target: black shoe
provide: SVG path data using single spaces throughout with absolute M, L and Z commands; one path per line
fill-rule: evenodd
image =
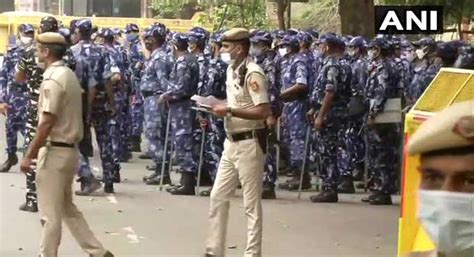
M 120 162 L 125 163 L 127 163 L 131 158 L 132 160 L 132 153 L 130 152 L 128 152 L 124 154 L 120 157 Z
M 284 183 L 280 184 L 279 183 L 279 188 L 292 191 L 299 190 L 300 177 L 299 176 L 294 177 L 290 180 Z M 311 176 L 306 172 L 303 176 L 302 190 L 306 190 L 311 188 Z
M 161 183 L 161 174 L 157 174 L 157 175 L 150 179 L 146 180 L 146 185 L 160 185 Z M 163 178 L 163 185 L 167 185 L 172 183 L 171 182 L 170 176 L 165 174 Z
M 101 188 L 102 186 L 99 180 L 95 178 L 89 178 L 91 179 L 86 178 L 82 178 L 80 179 L 81 185 L 81 190 L 75 192 L 75 195 L 80 196 L 88 196 L 90 195 Z
M 153 179 L 158 176 L 160 175 L 160 173 L 154 172 L 150 174 L 151 175 L 145 176 L 143 178 L 143 182 L 147 182 L 149 180 Z
M 138 156 L 139 159 L 150 160 L 151 158 L 151 156 L 149 154 L 145 153 L 142 154 Z
M 262 199 L 276 199 L 276 195 L 275 190 L 273 185 L 264 184 L 262 194 Z
M 353 181 L 352 177 L 348 176 L 349 177 L 344 177 L 341 179 L 341 183 L 338 185 L 337 190 L 338 193 L 350 194 L 354 194 L 355 192 L 354 184 Z
M 8 158 L 7 159 L 2 165 L 0 168 L 0 172 L 3 173 L 9 172 L 11 168 L 12 167 L 18 163 L 18 158 L 16 154 L 8 154 Z
M 193 174 L 188 172 L 184 172 L 183 171 L 181 181 L 182 179 L 182 186 L 178 187 L 171 188 L 170 190 L 167 190 L 170 194 L 175 195 L 195 195 L 195 191 L 196 181 Z
M 377 194 L 371 199 L 370 199 L 369 203 L 372 205 L 390 205 L 394 204 L 392 202 L 391 195 L 389 194 Z
M 313 203 L 334 203 L 338 202 L 338 195 L 336 191 L 334 190 L 330 191 L 323 191 L 316 195 L 311 196 L 310 199 Z
M 205 197 L 210 197 L 212 189 L 211 187 L 210 189 L 203 191 L 200 192 L 200 196 Z
M 353 181 L 355 181 L 359 182 L 363 181 L 364 177 L 364 170 L 359 169 L 355 169 L 353 172 Z
M 110 194 L 114 194 L 115 192 L 114 193 L 114 188 L 113 183 L 106 183 L 104 187 L 104 193 Z
M 20 210 L 22 211 L 35 213 L 38 212 L 38 208 L 37 203 L 30 200 L 28 200 L 20 206 L 19 209 Z
M 355 188 L 358 189 L 365 189 L 365 184 L 361 182 L 357 182 L 355 185 Z
M 140 147 L 141 140 L 140 136 L 132 136 L 134 137 L 130 137 L 130 148 L 132 152 L 141 152 L 141 145 Z
M 116 172 L 115 171 L 112 179 L 113 183 L 121 183 L 121 176 L 119 171 Z
M 373 199 L 375 198 L 376 194 L 377 193 L 371 193 L 369 196 L 365 197 L 362 198 L 361 201 L 364 202 L 368 203 Z
M 147 164 L 146 169 L 150 171 L 155 171 L 157 166 L 156 164 L 150 164 L 152 165 L 148 165 Z

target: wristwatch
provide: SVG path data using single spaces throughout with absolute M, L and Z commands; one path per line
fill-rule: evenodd
M 227 107 L 227 111 L 226 116 L 227 118 L 231 118 L 232 116 L 232 108 L 231 107 Z

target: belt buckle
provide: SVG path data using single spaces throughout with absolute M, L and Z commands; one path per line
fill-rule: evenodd
M 257 131 L 256 130 L 252 130 L 252 134 L 251 132 L 252 136 L 253 140 L 255 138 L 257 138 Z

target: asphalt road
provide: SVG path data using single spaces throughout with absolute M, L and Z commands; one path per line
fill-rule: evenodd
M 204 252 L 209 202 L 208 198 L 188 196 L 172 196 L 164 191 L 160 192 L 156 186 L 145 186 L 140 179 L 149 172 L 144 169 L 148 161 L 138 160 L 136 156 L 132 161 L 122 165 L 122 183 L 116 186 L 116 195 L 106 195 L 99 193 L 92 197 L 76 197 L 75 202 L 84 213 L 93 230 L 106 247 L 119 257 L 202 257 Z M 359 201 L 365 194 L 341 195 L 339 204 L 313 204 L 308 199 L 313 192 L 305 192 L 299 201 L 295 192 L 277 191 L 278 200 L 264 200 L 264 234 L 263 247 L 264 257 L 396 257 L 399 212 L 398 197 L 394 206 L 371 206 Z M 25 213 L 18 210 L 19 205 L 24 201 L 25 189 L 25 179 L 16 165 L 10 173 L 0 175 L 0 257 L 37 256 L 41 229 L 38 214 Z M 241 192 L 237 191 L 232 203 L 227 240 L 228 244 L 227 256 L 242 256 L 245 245 L 246 221 L 243 211 Z M 64 225 L 62 243 L 60 249 L 60 256 L 85 256 Z M 4 120 L 3 115 L 0 119 L 0 148 L 4 149 L 6 144 Z M 96 152 L 94 160 L 94 167 L 100 167 Z M 0 162 L 4 161 L 6 157 L 3 149 L 0 154 Z M 178 174 L 173 174 L 175 183 L 179 178 Z

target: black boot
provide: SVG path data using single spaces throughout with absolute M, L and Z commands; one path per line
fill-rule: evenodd
M 80 196 L 89 196 L 96 191 L 102 187 L 102 186 L 99 180 L 94 177 L 90 178 L 80 178 L 79 180 L 81 184 L 81 190 L 75 192 L 75 195 Z
M 128 151 L 125 151 L 120 157 L 120 162 L 125 163 L 127 163 L 131 158 L 132 160 L 132 153 Z
M 141 137 L 139 136 L 134 136 L 130 137 L 130 148 L 132 152 L 141 152 L 141 146 L 140 148 L 141 141 Z
M 12 167 L 18 163 L 18 158 L 16 154 L 8 154 L 8 158 L 7 159 L 2 165 L 0 168 L 0 172 L 3 173 L 9 172 L 11 168 Z
M 189 172 L 182 172 L 182 186 L 175 188 L 170 189 L 168 192 L 173 195 L 195 195 L 195 191 L 196 181 L 194 177 L 194 174 Z
M 151 157 L 148 153 L 144 153 L 140 155 L 139 156 L 138 158 L 140 159 L 149 160 L 151 159 Z
M 154 173 L 157 175 L 150 179 L 149 178 L 146 182 L 146 185 L 160 185 L 161 183 L 161 174 L 159 173 Z M 171 184 L 171 180 L 169 174 L 165 174 L 163 177 L 163 185 L 166 185 Z
M 262 197 L 262 199 L 276 199 L 276 195 L 274 187 L 274 185 L 269 183 L 265 183 L 263 186 Z
M 354 194 L 355 192 L 355 190 L 353 180 L 351 176 L 341 177 L 341 181 L 339 184 L 337 188 L 338 193 L 350 194 Z
M 314 203 L 334 203 L 338 202 L 338 195 L 336 190 L 328 190 L 326 191 L 321 191 L 318 195 L 314 195 L 310 197 L 310 200 Z
M 210 197 L 212 189 L 211 187 L 210 189 L 206 190 L 200 192 L 200 196 L 205 197 Z
M 371 201 L 375 198 L 377 194 L 375 193 L 371 193 L 369 196 L 365 197 L 364 197 L 360 200 L 363 202 L 369 203 Z
M 364 170 L 362 169 L 355 169 L 353 172 L 353 180 L 359 182 L 363 181 L 364 177 Z
M 120 171 L 116 171 L 115 173 L 114 171 L 113 178 L 113 183 L 121 183 L 121 178 Z
M 114 188 L 113 183 L 106 183 L 104 186 L 104 193 L 110 194 L 114 194 L 115 192 L 114 193 Z
M 19 210 L 27 212 L 31 212 L 34 213 L 38 212 L 38 209 L 37 202 L 35 202 L 32 200 L 26 200 L 26 202 L 19 207 Z
M 369 201 L 370 204 L 373 205 L 390 205 L 394 204 L 392 202 L 391 196 L 390 194 L 378 193 L 379 194 L 375 194 Z
M 284 183 L 280 184 L 279 183 L 279 188 L 282 189 L 293 191 L 297 190 L 299 189 L 300 177 L 298 173 L 298 176 L 293 177 L 292 179 Z M 305 172 L 303 176 L 302 189 L 302 190 L 306 190 L 311 188 L 311 177 L 308 172 Z
M 154 164 L 147 165 L 146 168 L 147 170 L 152 171 L 156 170 L 157 165 L 153 163 Z

